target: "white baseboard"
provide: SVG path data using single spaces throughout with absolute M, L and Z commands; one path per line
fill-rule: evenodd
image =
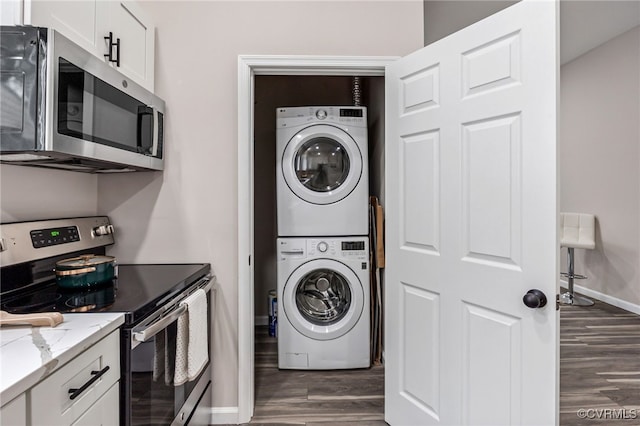
M 255 325 L 261 325 L 259 326 L 268 325 L 268 316 L 255 316 L 254 322 L 255 320 Z
M 578 293 L 582 294 L 588 297 L 593 298 L 625 310 L 636 314 L 640 315 L 640 305 L 634 304 L 630 302 L 610 296 L 600 292 L 578 285 L 574 285 L 574 291 Z M 567 282 L 561 279 L 561 283 L 564 288 L 567 288 Z
M 238 424 L 238 418 L 239 410 L 237 406 L 233 407 L 211 407 L 211 419 L 210 424 Z

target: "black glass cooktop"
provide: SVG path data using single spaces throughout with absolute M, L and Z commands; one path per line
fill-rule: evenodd
M 118 277 L 112 281 L 84 290 L 75 291 L 58 287 L 54 279 L 31 287 L 29 291 L 2 297 L 1 309 L 13 313 L 27 313 L 56 311 L 65 313 L 74 312 L 125 312 L 125 324 L 133 324 L 144 317 L 158 306 L 168 301 L 183 289 L 189 287 L 210 271 L 210 264 L 144 264 L 128 265 L 118 265 Z

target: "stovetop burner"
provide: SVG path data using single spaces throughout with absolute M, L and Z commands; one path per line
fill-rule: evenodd
M 29 293 L 10 298 L 2 304 L 2 309 L 8 312 L 17 314 L 24 313 L 45 312 L 54 311 L 66 313 L 69 312 L 91 312 L 104 310 L 113 304 L 115 300 L 117 291 L 117 280 L 114 279 L 102 285 L 84 289 L 65 289 L 61 288 L 54 282 L 50 282 L 33 290 Z
M 14 313 L 20 313 L 39 312 L 51 310 L 50 308 L 54 306 L 58 300 L 62 298 L 62 295 L 58 293 L 54 293 L 50 291 L 45 291 L 47 292 L 35 293 L 26 295 L 22 295 L 8 302 L 2 304 L 2 310 Z
M 93 289 L 66 295 L 65 306 L 72 312 L 88 312 L 104 310 L 113 304 L 115 301 L 117 290 L 117 280 L 113 280 L 113 282 L 108 285 Z

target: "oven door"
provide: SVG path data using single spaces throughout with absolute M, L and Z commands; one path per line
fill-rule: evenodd
M 196 379 L 177 386 L 174 381 L 176 361 L 177 319 L 184 313 L 179 306 L 179 300 L 173 300 L 162 312 L 152 315 L 133 329 L 123 330 L 123 337 L 129 350 L 123 353 L 122 374 L 121 425 L 175 425 L 198 424 L 193 416 L 200 401 L 210 385 L 211 373 L 210 361 Z M 211 284 L 207 277 L 191 288 L 204 288 L 207 294 L 208 307 L 207 316 L 210 324 L 212 307 Z M 210 341 L 210 325 L 207 332 Z

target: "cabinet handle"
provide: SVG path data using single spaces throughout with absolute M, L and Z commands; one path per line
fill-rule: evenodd
M 72 400 L 76 398 L 85 390 L 89 387 L 95 382 L 111 368 L 108 366 L 99 371 L 92 370 L 91 373 L 94 376 L 90 380 L 85 383 L 82 387 L 78 388 L 72 388 L 67 391 L 71 394 L 69 397 Z
M 120 40 L 118 37 L 114 43 L 113 39 L 113 33 L 109 31 L 109 35 L 103 38 L 108 41 L 108 53 L 103 56 L 110 62 L 115 62 L 117 67 L 120 67 Z M 116 48 L 116 54 L 114 60 L 113 49 L 114 45 Z
M 119 67 L 120 67 L 120 38 L 117 38 L 117 40 L 115 44 L 116 48 L 116 66 Z

